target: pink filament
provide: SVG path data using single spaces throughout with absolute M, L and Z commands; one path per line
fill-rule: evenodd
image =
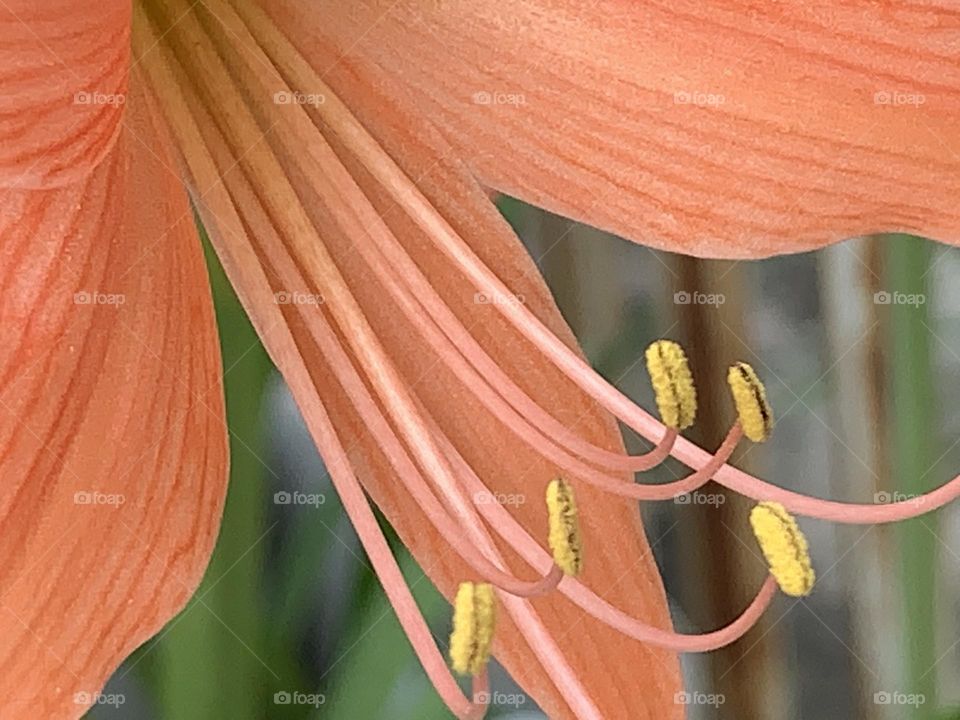
M 467 387 L 473 388 L 481 402 L 512 430 L 535 447 L 545 444 L 553 446 L 551 438 L 555 438 L 585 458 L 612 469 L 642 472 L 659 465 L 668 456 L 677 434 L 673 429 L 664 429 L 654 449 L 644 455 L 632 456 L 611 452 L 586 441 L 557 420 L 526 393 L 486 352 L 444 302 L 380 217 L 375 213 L 366 218 L 368 229 L 375 234 L 375 242 L 358 244 L 357 249 L 408 319 Z M 504 398 L 517 412 L 511 413 L 502 407 Z M 487 391 L 488 385 L 497 388 L 502 398 Z M 532 425 L 540 429 L 540 434 L 526 430 Z M 424 309 L 437 326 L 422 314 Z M 477 370 L 471 371 L 464 358 Z
M 409 320 L 465 386 L 470 389 L 486 408 L 507 427 L 543 456 L 588 483 L 626 497 L 645 500 L 666 499 L 685 492 L 686 486 L 699 487 L 729 456 L 729 452 L 719 464 L 713 463 L 694 477 L 664 486 L 627 485 L 623 480 L 598 471 L 573 457 L 553 442 L 550 433 L 556 433 L 566 437 L 577 437 L 545 411 L 511 380 L 482 349 L 470 356 L 473 364 L 482 370 L 475 370 L 416 304 L 413 294 L 398 283 L 394 272 L 376 248 L 397 243 L 392 234 L 385 226 L 378 235 L 376 243 L 358 243 L 356 247 Z M 603 451 L 608 462 L 613 456 L 636 471 L 652 468 L 665 460 L 677 438 L 676 430 L 665 428 L 657 445 L 649 452 L 640 456 L 625 456 Z M 510 405 L 489 385 L 486 377 L 499 375 L 508 379 L 510 386 L 500 388 L 501 393 L 512 399 Z M 515 407 L 533 408 L 541 422 L 539 432 Z M 476 345 L 472 338 L 454 317 L 453 322 Z M 597 447 L 578 438 L 581 450 L 585 444 L 599 452 Z M 437 297 L 437 303 L 448 314 L 449 310 Z M 401 247 L 400 256 L 410 260 Z M 496 372 L 488 371 L 487 364 L 496 368 Z M 707 475 L 706 479 L 698 480 L 703 475 Z
M 634 484 L 612 481 L 597 475 L 583 476 L 584 481 L 609 493 L 632 499 L 649 501 L 658 500 L 666 500 L 692 492 L 708 482 L 716 472 L 729 459 L 743 435 L 742 429 L 739 423 L 735 423 L 714 456 L 702 467 L 683 478 L 666 483 L 654 485 Z
M 464 720 L 482 720 L 485 716 L 490 704 L 490 697 L 489 688 L 490 688 L 488 671 L 485 667 L 481 674 L 473 677 L 472 683 L 473 714 Z

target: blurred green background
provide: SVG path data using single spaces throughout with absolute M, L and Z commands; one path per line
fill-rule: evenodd
M 823 251 L 756 262 L 703 261 L 657 252 L 506 199 L 499 203 L 544 274 L 562 311 L 597 369 L 640 403 L 653 407 L 640 359 L 648 342 L 667 335 L 688 346 L 704 409 L 692 438 L 714 448 L 732 420 L 723 369 L 735 359 L 752 363 L 764 379 L 779 423 L 770 443 L 741 449 L 734 463 L 783 486 L 842 501 L 884 502 L 938 486 L 957 473 L 960 388 L 952 379 L 960 363 L 960 288 L 952 281 L 960 269 L 958 250 L 907 237 L 860 238 Z M 212 254 L 208 254 L 222 342 L 232 459 L 230 488 L 219 542 L 205 580 L 187 608 L 118 670 L 104 693 L 124 698 L 122 706 L 95 706 L 88 718 L 252 719 L 293 718 L 424 720 L 449 717 L 419 667 L 331 487 L 290 397 L 259 344 Z M 813 596 L 799 601 L 780 596 L 759 626 L 733 646 L 711 655 L 684 657 L 686 691 L 723 698 L 722 704 L 687 706 L 690 718 L 960 718 L 960 615 L 957 611 L 960 515 L 951 508 L 898 527 L 840 526 L 803 520 L 820 580 Z M 649 503 L 643 509 L 647 532 L 662 571 L 677 629 L 695 633 L 726 623 L 741 611 L 762 578 L 745 518 L 750 505 L 728 494 L 720 506 Z M 440 645 L 446 645 L 450 609 L 384 525 Z M 493 689 L 515 701 L 492 706 L 490 718 L 544 717 L 501 669 L 492 668 Z M 670 480 L 675 464 L 652 477 Z

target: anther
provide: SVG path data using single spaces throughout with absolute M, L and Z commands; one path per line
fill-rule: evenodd
M 646 351 L 647 368 L 655 394 L 657 406 L 663 423 L 670 428 L 681 430 L 689 427 L 694 423 L 697 406 L 696 392 L 692 376 L 684 350 L 677 343 L 667 340 L 658 340 L 650 345 Z
M 751 366 L 742 362 L 737 362 L 728 370 L 728 381 L 735 403 L 739 420 L 746 436 L 754 442 L 762 442 L 768 438 L 772 430 L 774 422 L 772 410 L 768 404 L 764 386 Z
M 492 585 L 485 583 L 462 582 L 459 586 L 454 605 L 453 628 L 450 638 L 449 652 L 453 669 L 463 675 L 479 675 L 485 668 L 489 658 L 496 622 L 496 600 Z
M 572 487 L 561 478 L 556 478 L 548 484 L 546 495 L 546 502 L 548 510 L 549 532 L 548 540 L 555 563 L 566 575 L 575 576 L 579 574 L 582 568 L 582 546 L 577 509 Z
M 807 540 L 800 530 L 795 520 L 781 504 L 773 502 L 762 502 L 753 508 L 750 515 L 750 522 L 771 573 L 784 593 L 791 596 L 800 597 L 808 595 L 814 586 L 815 574 L 810 560 Z

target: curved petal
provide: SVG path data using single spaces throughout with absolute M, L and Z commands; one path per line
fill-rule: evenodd
M 182 186 L 170 169 L 169 143 L 143 93 L 133 86 L 123 130 L 114 148 L 86 179 L 55 190 L 0 190 L 0 250 L 4 258 L 0 296 L 0 471 L 0 557 L 0 688 L 5 718 L 74 718 L 83 714 L 118 663 L 180 610 L 199 582 L 215 541 L 225 489 L 227 459 L 218 345 L 201 248 Z
M 322 42 L 330 47 L 330 65 L 361 59 L 379 64 L 390 77 L 384 92 L 412 91 L 423 116 L 442 127 L 449 141 L 484 183 L 559 213 L 654 246 L 701 256 L 754 257 L 809 249 L 859 234 L 901 230 L 960 244 L 960 173 L 960 14 L 947 0 L 900 6 L 863 0 L 836 7 L 796 0 L 772 3 L 679 1 L 659 2 L 544 0 L 430 3 L 382 0 L 342 4 L 339 12 L 316 13 L 303 0 L 282 0 L 270 10 L 304 51 Z
M 125 99 L 129 61 L 130 4 L 128 0 L 8 0 L 0 5 L 0 140 L 0 187 L 28 189 L 54 187 L 80 181 L 106 156 L 118 137 Z
M 459 581 L 476 577 L 454 550 L 465 539 L 438 534 L 388 458 L 382 429 L 376 433 L 338 377 L 327 345 L 340 342 L 402 437 L 405 430 L 379 372 L 388 363 L 398 374 L 393 394 L 413 395 L 415 406 L 439 426 L 497 499 L 513 498 L 508 507 L 535 538 L 546 538 L 547 520 L 542 495 L 558 469 L 502 426 L 421 338 L 416 326 L 397 307 L 368 259 L 380 240 L 366 229 L 391 232 L 446 304 L 503 369 L 548 410 L 583 437 L 610 450 L 623 449 L 614 422 L 536 351 L 489 306 L 477 303 L 474 291 L 385 192 L 319 123 L 315 125 L 295 102 L 275 104 L 278 93 L 291 94 L 223 3 L 212 2 L 198 16 L 170 27 L 171 17 L 153 16 L 153 32 L 179 52 L 195 47 L 197 56 L 177 69 L 186 98 L 167 110 L 190 115 L 200 126 L 230 199 L 221 198 L 213 172 L 194 178 L 198 198 L 209 196 L 211 205 L 202 209 L 215 231 L 214 242 L 226 258 L 239 256 L 246 240 L 220 218 L 239 213 L 272 285 L 273 294 L 248 284 L 240 267 L 231 275 L 275 358 L 291 354 L 284 338 L 291 333 L 361 480 L 433 581 L 450 598 Z M 676 655 L 631 641 L 573 607 L 567 599 L 554 595 L 536 599 L 506 616 L 497 636 L 495 654 L 551 717 L 675 717 L 682 711 L 672 700 L 680 685 Z M 533 262 L 470 174 L 436 130 L 422 120 L 413 99 L 396 100 L 382 93 L 389 80 L 374 65 L 352 62 L 337 68 L 327 77 L 420 188 L 505 282 L 568 344 L 575 344 Z M 591 549 L 583 580 L 623 610 L 662 627 L 670 625 L 663 590 L 642 531 L 637 506 L 584 488 L 582 496 L 584 544 Z M 552 675 L 521 620 L 542 623 L 570 673 L 600 714 L 578 713 L 561 687 L 566 679 Z M 383 355 L 377 367 L 352 339 L 370 332 Z M 334 63 L 331 47 L 316 47 L 310 61 L 320 72 Z M 337 336 L 319 343 L 311 331 L 311 323 L 336 325 Z M 341 274 L 359 307 L 362 323 L 337 285 Z M 531 574 L 517 556 L 502 548 L 516 573 Z M 278 297 L 283 304 L 284 331 L 273 333 Z M 315 400 L 305 392 L 296 394 L 307 415 Z M 316 273 L 327 253 L 338 270 Z M 310 88 L 300 86 L 296 96 L 309 98 Z M 284 280 L 300 273 L 307 284 Z M 309 301 L 321 293 L 326 302 Z M 239 162 L 242 172 L 228 172 Z

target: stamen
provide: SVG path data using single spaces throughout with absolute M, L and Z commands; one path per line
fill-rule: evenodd
M 683 430 L 693 425 L 696 415 L 697 403 L 695 386 L 686 356 L 679 344 L 669 340 L 657 340 L 646 349 L 646 361 L 661 418 L 666 426 L 678 430 Z
M 769 437 L 774 423 L 772 410 L 767 400 L 764 386 L 751 366 L 743 362 L 737 362 L 728 370 L 728 381 L 735 403 L 740 423 L 746 436 L 754 442 L 763 442 Z
M 779 503 L 763 502 L 754 507 L 750 515 L 751 525 L 771 572 L 784 594 L 800 598 L 809 594 L 815 582 L 815 573 L 811 564 L 807 542 L 793 517 Z
M 577 507 L 572 487 L 561 478 L 556 478 L 548 484 L 546 495 L 549 525 L 549 544 L 552 550 L 555 564 L 568 576 L 578 576 L 582 568 L 582 541 L 580 532 Z
M 454 604 L 453 628 L 450 638 L 449 651 L 453 670 L 462 675 L 480 675 L 486 667 L 490 654 L 496 621 L 496 599 L 492 586 L 482 583 L 462 582 L 459 587 Z
M 657 628 L 625 613 L 612 605 L 575 578 L 568 576 L 558 589 L 573 602 L 599 621 L 638 641 L 678 652 L 706 652 L 723 647 L 738 640 L 756 623 L 770 604 L 777 590 L 777 582 L 769 575 L 757 595 L 741 615 L 727 626 L 708 633 L 685 635 Z M 528 563 L 541 571 L 555 561 L 511 514 L 501 505 L 494 503 L 477 503 L 477 508 L 492 528 Z M 434 423 L 433 427 L 439 444 L 471 493 L 477 493 L 484 485 L 443 432 Z

